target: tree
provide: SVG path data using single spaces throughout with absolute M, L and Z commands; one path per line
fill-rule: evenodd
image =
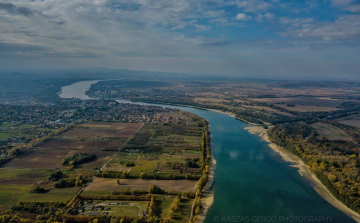
M 199 206 L 197 206 L 195 210 L 195 214 L 198 215 L 201 213 L 201 207 Z
M 328 180 L 331 182 L 333 182 L 338 178 L 333 174 L 329 174 L 328 176 Z
M 174 215 L 173 211 L 169 211 L 169 219 L 172 219 L 173 217 L 173 213 Z
M 117 179 L 117 184 L 120 185 L 120 179 Z

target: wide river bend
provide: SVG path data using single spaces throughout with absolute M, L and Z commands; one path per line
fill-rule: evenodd
M 179 106 L 164 105 L 143 103 L 136 104 L 166 107 L 187 111 L 206 119 L 210 122 L 213 148 L 213 155 L 217 162 L 215 174 L 214 193 L 214 202 L 208 212 L 205 223 L 220 222 L 315 222 L 349 223 L 355 221 L 331 205 L 320 196 L 306 179 L 300 176 L 296 168 L 291 167 L 291 163 L 283 161 L 280 156 L 269 147 L 267 142 L 263 141 L 259 136 L 251 134 L 243 128 L 249 125 L 231 117 L 217 112 Z M 98 81 L 82 81 L 63 87 L 59 97 L 89 99 L 84 93 L 93 84 Z M 133 103 L 128 101 L 118 101 L 125 103 Z

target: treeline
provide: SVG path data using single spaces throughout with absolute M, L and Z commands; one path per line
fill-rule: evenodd
M 321 182 L 331 191 L 334 196 L 350 208 L 359 213 L 360 213 L 360 186 L 358 182 L 360 182 L 360 173 L 359 169 L 360 165 L 359 151 L 360 151 L 359 145 L 353 142 L 344 142 L 324 140 L 317 139 L 315 130 L 305 123 L 290 123 L 277 125 L 268 131 L 269 138 L 272 142 L 285 148 L 302 159 L 318 177 Z
M 62 165 L 67 166 L 72 166 L 81 164 L 85 162 L 88 162 L 96 158 L 96 155 L 94 154 L 83 153 L 80 153 L 64 158 Z
M 191 198 L 189 199 L 194 199 L 195 197 L 195 193 L 191 191 L 187 192 L 183 192 L 181 193 L 173 191 L 167 191 L 163 190 L 155 185 L 150 185 L 148 191 L 144 190 L 134 189 L 127 188 L 129 189 L 122 189 L 111 192 L 112 195 L 134 195 L 136 196 L 150 194 L 161 194 L 176 195 L 180 194 L 184 197 Z
M 143 195 L 139 196 L 131 195 L 78 195 L 78 197 L 76 198 L 83 200 L 115 200 L 134 201 L 150 201 L 152 196 L 150 195 Z
M 89 177 L 84 177 L 81 175 L 80 175 L 76 178 L 67 178 L 61 179 L 56 183 L 54 185 L 55 188 L 59 188 L 76 187 L 81 187 L 85 185 L 91 178 Z
M 305 120 L 303 117 L 299 116 L 288 116 L 273 112 L 268 112 L 264 110 L 247 109 L 243 108 L 241 109 L 233 109 L 233 113 L 235 113 L 237 118 L 239 118 L 248 122 L 258 124 L 263 124 L 263 122 L 267 122 L 273 124 L 289 122 L 294 122 L 298 121 Z
M 18 204 L 12 207 L 11 210 L 16 211 L 22 211 L 37 214 L 46 214 L 44 213 L 59 211 L 57 210 L 63 208 L 67 205 L 66 204 L 59 202 L 23 202 L 23 201 Z
M 144 217 L 120 216 L 115 217 L 109 216 L 96 216 L 76 215 L 63 215 L 61 219 L 63 221 L 61 222 L 70 223 L 107 223 L 111 222 L 128 223 L 135 223 L 133 222 L 140 223 L 146 223 L 148 218 Z M 158 221 L 153 221 L 156 222 L 160 222 Z
M 202 169 L 202 173 L 203 173 L 201 177 L 198 181 L 196 188 L 196 193 L 193 205 L 192 206 L 191 213 L 190 222 L 196 222 L 197 220 L 198 215 L 202 212 L 202 208 L 201 197 L 205 186 L 208 181 L 210 171 L 211 157 L 211 143 L 209 135 L 210 134 L 207 124 L 204 128 L 201 146 L 202 150 L 202 152 L 200 161 L 200 168 Z
M 95 174 L 96 177 L 108 178 L 129 179 L 138 179 L 136 178 L 145 179 L 166 180 L 180 180 L 184 179 L 191 180 L 199 180 L 201 176 L 202 175 L 194 174 L 167 174 L 147 173 L 130 173 L 126 171 L 100 171 Z

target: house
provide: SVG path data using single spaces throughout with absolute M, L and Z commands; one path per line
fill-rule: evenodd
M 108 202 L 108 205 L 118 205 L 118 202 Z
M 85 206 L 84 209 L 86 211 L 93 211 L 94 210 L 94 206 Z

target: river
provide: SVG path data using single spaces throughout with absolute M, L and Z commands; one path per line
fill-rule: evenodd
M 246 130 L 247 124 L 227 115 L 211 111 L 179 106 L 159 105 L 144 103 L 136 103 L 136 104 L 160 106 L 178 109 L 193 113 L 209 121 L 211 128 L 213 150 L 213 155 L 217 162 L 215 174 L 214 193 L 214 202 L 208 212 L 205 223 L 220 222 L 315 222 L 349 223 L 355 221 L 323 199 L 305 178 L 301 177 L 296 168 L 289 166 L 292 164 L 282 160 L 278 153 L 274 152 L 259 136 L 251 134 Z M 82 99 L 89 99 L 85 92 L 95 81 L 82 81 L 62 88 L 61 97 L 68 98 L 76 97 Z M 118 102 L 132 103 L 128 101 L 120 101 Z

